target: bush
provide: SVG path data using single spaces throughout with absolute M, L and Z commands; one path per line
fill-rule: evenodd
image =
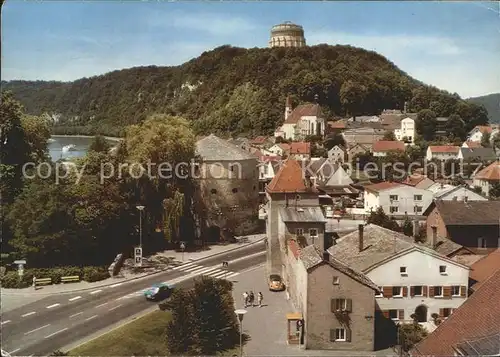
M 110 277 L 109 271 L 104 267 L 84 267 L 83 270 L 83 280 L 90 282 L 100 281 L 106 279 Z
M 8 272 L 2 277 L 1 282 L 2 289 L 3 288 L 24 288 L 29 286 L 31 284 L 27 284 L 24 280 L 24 279 L 20 281 L 19 276 L 17 272 L 14 272 L 10 271 L 12 272 Z

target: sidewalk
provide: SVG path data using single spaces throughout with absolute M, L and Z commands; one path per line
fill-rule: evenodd
M 20 289 L 11 289 L 1 288 L 1 297 L 9 295 L 19 297 L 36 295 L 41 297 L 55 294 L 68 293 L 84 290 L 97 288 L 106 286 L 135 280 L 161 272 L 172 268 L 178 265 L 207 258 L 254 244 L 263 241 L 265 234 L 259 234 L 247 236 L 248 240 L 244 243 L 233 243 L 225 245 L 213 245 L 207 250 L 195 252 L 177 252 L 170 250 L 157 253 L 153 256 L 143 258 L 144 262 L 147 266 L 139 272 L 133 272 L 137 269 L 131 269 L 123 268 L 118 276 L 109 278 L 101 281 L 91 283 L 83 281 L 75 283 L 59 284 L 38 287 L 36 291 L 31 287 Z

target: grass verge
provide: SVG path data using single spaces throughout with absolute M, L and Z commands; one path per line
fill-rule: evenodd
M 95 339 L 75 348 L 68 353 L 72 356 L 164 356 L 168 355 L 167 342 L 164 337 L 166 327 L 171 318 L 171 313 L 158 310 L 144 316 Z

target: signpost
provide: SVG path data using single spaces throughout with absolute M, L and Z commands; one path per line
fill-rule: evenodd
M 17 260 L 13 262 L 15 263 L 13 264 L 17 264 L 18 268 L 19 281 L 20 279 L 21 281 L 24 273 L 24 265 L 26 264 L 26 260 Z
M 181 241 L 180 244 L 180 248 L 182 251 L 182 262 L 184 262 L 184 252 L 186 247 L 186 243 L 183 241 Z
M 142 247 L 135 247 L 134 251 L 134 255 L 135 265 L 137 267 L 141 267 L 142 265 Z
M 223 261 L 222 264 L 222 270 L 223 268 L 225 272 L 224 276 L 226 277 L 223 279 L 227 280 L 228 264 L 228 262 L 227 261 Z

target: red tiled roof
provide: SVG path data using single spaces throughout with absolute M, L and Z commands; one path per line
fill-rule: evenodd
M 386 141 L 382 140 L 374 143 L 373 147 L 373 151 L 376 152 L 398 151 L 403 151 L 405 150 L 405 146 L 403 142 L 399 141 Z
M 289 242 L 289 247 L 292 253 L 296 259 L 298 259 L 300 255 L 300 248 L 296 241 L 292 239 L 290 239 Z
M 500 326 L 500 305 L 497 300 L 500 295 L 500 269 L 485 281 L 479 289 L 475 292 L 457 309 L 426 338 L 415 346 L 415 348 L 411 351 L 411 355 L 428 356 L 454 356 L 453 346 L 466 340 L 470 340 L 498 333 Z
M 275 161 L 279 161 L 280 160 L 280 156 L 276 155 L 261 155 L 259 158 L 261 162 Z
M 467 141 L 464 143 L 468 146 L 466 147 L 473 148 L 480 148 L 482 147 L 480 142 L 468 141 Z
M 438 153 L 458 153 L 460 149 L 458 146 L 444 145 L 442 146 L 429 146 L 431 152 Z
M 482 282 L 483 282 L 497 271 L 500 270 L 500 249 L 498 249 L 476 262 L 471 266 L 470 278 L 478 282 L 479 283 L 474 284 L 474 288 L 476 291 Z
M 426 178 L 426 176 L 424 175 L 410 175 L 412 176 L 408 176 L 403 182 L 405 184 L 411 186 L 415 186 Z
M 250 141 L 252 142 L 250 143 L 255 144 L 261 144 L 263 143 L 268 139 L 264 136 L 258 136 Z
M 330 128 L 335 129 L 344 129 L 346 128 L 346 124 L 345 121 L 341 120 L 337 120 L 339 121 L 329 121 L 328 124 Z
M 297 160 L 288 159 L 283 164 L 278 172 L 267 186 L 266 190 L 271 193 L 288 192 L 292 193 L 297 192 L 316 192 L 316 189 L 309 184 L 307 184 L 307 180 L 304 176 L 305 172 Z
M 286 151 L 290 150 L 290 144 L 286 143 L 279 143 L 278 145 L 282 150 Z
M 314 116 L 318 117 L 321 116 L 321 110 L 319 105 L 317 104 L 304 104 L 296 107 L 288 117 L 285 121 L 284 123 L 289 124 L 297 124 L 301 118 L 301 117 L 306 116 Z
M 404 186 L 403 184 L 394 182 L 389 182 L 385 181 L 380 183 L 369 185 L 364 187 L 365 189 L 366 190 L 374 192 L 378 192 L 397 187 Z
M 485 180 L 490 181 L 500 181 L 500 161 L 495 161 L 488 166 L 477 173 L 474 178 L 477 179 Z
M 290 154 L 310 154 L 311 150 L 310 145 L 311 147 L 311 143 L 309 142 L 292 142 L 290 146 Z

